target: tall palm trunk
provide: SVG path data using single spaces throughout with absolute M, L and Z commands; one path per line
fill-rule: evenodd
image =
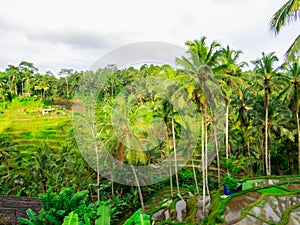
M 28 93 L 29 93 L 30 89 L 29 91 L 29 84 L 30 78 L 27 78 L 25 81 L 25 90 L 26 88 L 25 92 Z
M 253 166 L 251 154 L 250 150 L 250 146 L 249 142 L 247 142 L 247 146 L 248 156 L 250 158 L 250 162 L 248 163 L 250 163 L 249 168 L 250 166 L 250 170 L 248 175 L 251 177 L 253 177 Z
M 206 187 L 208 195 L 209 195 L 208 178 L 208 125 L 206 121 L 207 121 L 208 113 L 208 107 L 209 106 L 205 105 L 205 171 Z
M 264 137 L 263 134 L 261 138 L 259 138 L 259 141 L 260 145 L 259 143 L 260 155 L 260 166 L 262 167 L 260 167 L 262 171 L 262 175 L 263 173 L 265 176 L 266 172 L 266 167 L 264 166 L 265 164 L 265 159 L 264 144 Z
M 138 188 L 138 191 L 141 203 L 142 213 L 143 215 L 145 212 L 145 208 L 143 200 L 143 197 L 141 189 L 139 182 L 138 177 L 136 173 L 135 169 L 131 164 L 131 168 L 133 172 L 135 178 L 136 184 Z
M 199 194 L 199 189 L 197 180 L 195 168 L 194 163 L 194 159 L 192 159 L 192 164 L 194 179 L 196 187 L 197 194 Z
M 172 200 L 174 198 L 173 193 L 173 188 L 172 173 L 172 160 L 170 160 L 170 177 L 169 175 L 170 179 L 170 184 L 171 194 Z
M 67 97 L 69 97 L 69 89 L 68 78 L 66 75 L 65 79 L 66 81 L 66 85 Z
M 178 175 L 177 160 L 177 153 L 176 144 L 175 133 L 174 120 L 174 116 L 173 107 L 171 108 L 172 112 L 172 119 L 171 117 L 172 125 L 172 137 L 173 141 L 174 155 L 174 159 L 175 173 L 177 188 L 178 195 L 181 196 L 180 191 Z
M 219 186 L 221 182 L 220 167 L 220 162 L 219 149 L 218 144 L 217 133 L 217 129 L 216 124 L 214 124 L 214 128 L 213 129 L 214 133 L 215 145 L 216 152 L 217 162 L 217 169 L 218 181 Z
M 96 140 L 95 142 L 94 145 L 95 149 L 96 159 L 96 166 L 97 182 L 97 200 L 100 201 L 100 175 L 99 158 L 99 152 Z M 94 126 L 94 122 L 91 128 L 93 138 L 95 141 L 97 137 L 96 131 Z
M 296 116 L 297 127 L 298 143 L 298 172 L 300 175 L 300 131 L 299 116 L 299 100 L 297 95 L 298 91 L 298 89 L 299 88 L 295 87 L 296 91 L 295 89 L 296 97 L 296 112 L 295 110 Z
M 114 169 L 114 162 L 112 165 L 111 171 L 112 169 L 111 176 L 111 190 L 112 198 L 114 195 L 114 175 L 113 177 L 114 171 L 113 173 Z
M 228 124 L 229 118 L 228 120 L 229 114 L 229 104 L 227 103 L 227 99 L 225 100 L 226 104 L 225 120 L 225 142 L 226 158 L 226 162 L 227 174 L 229 174 L 228 166 L 229 152 L 229 140 L 228 135 L 229 137 L 228 132 Z
M 202 110 L 201 130 L 202 132 L 201 139 L 202 139 L 201 143 L 202 143 L 201 149 L 202 161 L 202 178 L 203 186 L 202 184 L 203 204 L 203 209 L 202 207 L 203 217 L 205 214 L 205 203 L 206 195 L 205 188 L 206 190 L 205 167 L 205 133 L 204 118 L 205 120 L 204 110 Z
M 16 82 L 14 86 L 15 95 L 18 96 L 18 87 Z
M 226 158 L 228 162 L 229 154 L 229 138 L 228 125 L 229 121 L 228 123 L 229 119 L 228 120 L 229 115 L 229 105 L 230 104 L 226 103 L 226 113 L 225 118 L 226 116 L 225 127 L 225 142 L 226 154 Z
M 13 90 L 14 86 L 13 88 L 14 84 L 14 76 L 10 76 L 9 79 L 10 77 L 9 87 L 9 91 L 11 96 L 13 96 Z
M 24 81 L 22 79 L 21 86 L 21 95 L 23 95 L 24 91 Z
M 268 140 L 268 105 L 269 99 L 268 90 L 266 86 L 265 91 L 265 159 L 266 175 L 269 176 L 271 175 L 270 164 L 270 157 L 268 145 L 269 145 Z

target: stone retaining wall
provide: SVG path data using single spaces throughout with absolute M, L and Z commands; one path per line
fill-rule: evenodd
M 40 202 L 38 198 L 21 197 L 15 196 L 0 196 L 0 219 L 3 218 L 9 218 L 10 220 L 14 225 L 19 223 L 18 220 L 19 217 L 27 217 L 26 210 L 30 208 L 31 209 L 35 212 L 38 213 L 42 207 Z M 1 221 L 0 224 L 1 225 Z

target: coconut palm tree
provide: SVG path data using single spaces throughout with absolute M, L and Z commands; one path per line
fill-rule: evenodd
M 295 113 L 296 122 L 297 126 L 297 131 L 298 151 L 298 170 L 300 173 L 300 130 L 299 117 L 299 113 L 300 85 L 300 57 L 298 57 L 295 62 L 291 63 L 287 66 L 287 73 L 290 79 L 289 81 L 290 81 L 287 87 L 281 92 L 280 97 L 283 97 L 283 100 L 290 103 L 291 106 Z
M 226 46 L 226 48 L 222 48 L 221 51 L 220 64 L 216 69 L 220 70 L 219 71 L 229 75 L 238 76 L 240 76 L 242 71 L 242 68 L 248 65 L 246 61 L 245 63 L 244 61 L 238 63 L 240 56 L 243 52 L 239 50 L 235 50 L 230 48 L 230 46 Z
M 238 146 L 235 150 L 234 155 L 239 158 L 240 155 L 248 158 L 248 165 L 250 169 L 251 167 L 250 174 L 253 170 L 252 165 L 254 159 L 258 158 L 259 154 L 257 151 L 257 146 L 253 144 L 249 144 L 258 142 L 254 139 L 260 135 L 257 135 L 257 127 L 253 126 L 253 122 L 257 115 L 253 108 L 254 98 L 252 94 L 251 86 L 246 88 L 241 88 L 242 97 L 235 96 L 232 101 L 233 109 L 234 121 L 233 126 L 231 129 L 231 143 L 233 143 L 233 146 Z
M 70 76 L 70 75 L 73 71 L 73 69 L 69 69 L 66 68 L 62 69 L 61 70 L 59 73 L 59 75 L 63 76 L 63 75 L 65 76 L 66 88 L 66 96 L 69 97 L 69 87 L 68 76 Z
M 56 165 L 53 159 L 53 155 L 50 152 L 54 150 L 46 143 L 42 143 L 44 144 L 41 146 L 37 146 L 36 151 L 36 152 L 31 158 L 34 163 L 32 166 L 28 166 L 32 177 L 32 181 L 35 182 L 40 191 L 44 193 L 47 191 L 47 187 L 49 179 L 53 176 L 52 172 L 56 166 Z
M 11 96 L 16 95 L 18 95 L 17 86 L 18 80 L 18 76 L 19 70 L 18 72 L 18 67 L 12 65 L 8 65 L 8 66 L 5 71 L 7 73 L 8 77 L 8 83 L 9 91 Z
M 10 172 L 9 167 L 9 158 L 11 158 L 16 152 L 15 144 L 14 144 L 12 139 L 8 136 L 0 134 L 0 165 L 2 161 L 3 163 L 4 161 L 7 172 L 7 174 L 8 176 Z
M 160 110 L 159 110 L 162 115 L 164 122 L 166 125 L 168 135 L 169 133 L 172 137 L 172 144 L 170 145 L 173 150 L 174 156 L 174 164 L 175 176 L 177 188 L 177 194 L 181 197 L 179 181 L 178 174 L 177 150 L 176 143 L 176 138 L 175 125 L 176 123 L 174 118 L 174 114 L 177 113 L 176 110 L 171 103 L 164 99 L 164 100 L 158 102 L 157 106 L 160 106 Z M 170 80 L 174 80 L 178 79 L 178 75 L 176 71 L 171 67 L 165 65 L 161 71 L 157 74 L 157 76 Z M 170 160 L 170 176 L 171 194 L 173 197 L 173 190 L 172 192 L 173 187 L 172 178 L 172 160 Z M 198 184 L 199 183 L 195 182 L 197 188 L 198 190 Z M 170 152 L 167 153 L 170 154 Z
M 28 62 L 26 61 L 22 61 L 19 65 L 19 74 L 21 75 L 22 83 L 21 82 L 22 88 L 22 95 L 24 91 L 26 94 L 30 94 L 30 80 L 33 76 L 34 73 L 38 71 L 39 70 L 35 67 L 34 67 L 33 63 Z M 24 80 L 25 82 L 25 89 L 24 86 Z
M 205 151 L 207 148 L 206 143 L 207 145 L 207 122 L 208 102 L 211 107 L 215 107 L 215 90 L 218 86 L 212 75 L 212 72 L 217 71 L 219 64 L 219 59 L 221 55 L 220 48 L 220 44 L 214 41 L 209 45 L 206 44 L 206 37 L 201 37 L 200 40 L 188 41 L 185 43 L 188 47 L 188 52 L 187 50 L 188 58 L 185 56 L 176 59 L 177 64 L 183 67 L 183 72 L 187 74 L 191 77 L 192 82 L 197 84 L 191 86 L 198 86 L 198 88 L 193 91 L 195 93 L 194 97 L 196 102 L 198 105 L 198 109 L 202 111 L 201 115 L 202 117 L 201 123 L 202 135 L 202 145 L 201 149 L 202 161 L 203 197 L 203 202 L 206 199 L 205 192 L 206 187 L 208 187 L 207 180 L 207 170 L 206 165 L 208 164 Z M 219 165 L 219 153 L 217 148 L 217 160 Z M 205 211 L 205 204 L 203 204 L 203 214 Z M 216 142 L 215 147 L 219 146 Z M 217 139 L 214 140 L 217 142 Z
M 3 108 L 5 108 L 5 101 L 7 94 L 5 88 L 6 90 L 6 80 L 4 79 L 0 79 L 0 99 L 2 99 L 3 103 Z
M 270 155 L 269 146 L 270 144 L 268 139 L 269 113 L 269 96 L 271 92 L 271 87 L 280 82 L 280 78 L 283 78 L 283 75 L 278 76 L 277 69 L 274 68 L 274 63 L 278 61 L 278 57 L 276 56 L 274 52 L 272 52 L 268 54 L 262 53 L 262 57 L 252 62 L 253 63 L 255 67 L 254 69 L 255 73 L 263 79 L 263 84 L 259 83 L 260 78 L 258 81 L 256 85 L 260 85 L 264 90 L 264 99 L 265 121 L 265 142 L 264 140 L 265 148 L 265 165 L 267 177 L 271 175 L 271 166 Z M 277 78 L 279 79 L 274 79 Z
M 283 27 L 289 24 L 298 20 L 299 19 L 300 9 L 300 0 L 289 0 L 277 11 L 276 11 L 274 15 L 273 15 L 269 24 L 271 31 L 273 31 L 276 35 L 280 32 Z M 298 36 L 293 43 L 289 48 L 286 53 L 285 56 L 287 62 L 290 62 L 294 60 L 300 49 L 300 35 L 298 35 Z
M 190 57 L 188 60 L 184 55 L 181 59 L 177 58 L 177 64 L 183 66 L 185 70 L 194 73 L 198 73 L 200 68 L 205 65 L 211 68 L 213 72 L 218 66 L 219 59 L 221 54 L 220 49 L 220 45 L 218 42 L 214 41 L 209 45 L 207 45 L 206 40 L 207 40 L 205 36 L 204 36 L 197 40 L 192 41 L 188 41 L 184 44 L 188 47 L 188 53 Z
M 226 108 L 226 113 L 225 136 L 225 141 L 226 159 L 230 158 L 229 157 L 229 140 L 228 125 L 229 109 L 231 96 L 234 92 L 238 94 L 239 98 L 243 97 L 242 96 L 242 92 L 240 88 L 248 86 L 239 76 L 242 70 L 243 65 L 244 66 L 248 64 L 245 62 L 238 63 L 239 56 L 243 53 L 240 51 L 235 51 L 228 46 L 222 49 L 221 52 L 220 64 L 218 67 L 218 72 L 216 76 L 221 86 L 222 92 L 224 96 Z

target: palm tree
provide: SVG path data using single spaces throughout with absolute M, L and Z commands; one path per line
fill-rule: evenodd
M 44 194 L 47 190 L 47 186 L 49 181 L 49 178 L 53 176 L 52 172 L 57 165 L 55 163 L 53 159 L 53 154 L 52 156 L 51 152 L 53 149 L 46 143 L 42 143 L 44 144 L 42 146 L 38 146 L 36 150 L 36 154 L 35 154 L 31 157 L 34 162 L 34 166 L 28 166 L 31 173 L 32 179 L 36 184 L 38 188 L 42 188 L 40 189 Z
M 7 94 L 5 89 L 6 87 L 6 80 L 4 80 L 0 79 L 0 99 L 2 99 L 3 103 L 3 107 L 5 110 L 5 101 Z
M 105 146 L 108 146 L 109 151 L 116 153 L 116 157 L 120 162 L 119 167 L 123 167 L 121 163 L 126 162 L 130 165 L 126 168 L 128 169 L 130 168 L 134 177 L 136 187 L 137 185 L 142 210 L 143 214 L 145 212 L 145 208 L 144 204 L 142 191 L 141 186 L 142 179 L 137 172 L 135 166 L 142 165 L 147 165 L 149 161 L 149 156 L 141 140 L 142 140 L 140 135 L 143 135 L 143 125 L 137 122 L 140 118 L 145 116 L 144 112 L 149 112 L 150 110 L 143 106 L 134 107 L 131 110 L 126 101 L 126 96 L 131 93 L 127 93 L 119 99 L 117 108 L 113 109 L 112 117 L 115 124 L 118 124 L 119 129 L 120 133 L 116 134 L 106 141 Z M 131 124 L 139 124 L 133 127 Z
M 289 0 L 277 11 L 276 11 L 274 15 L 273 15 L 269 24 L 271 31 L 273 31 L 276 35 L 281 31 L 282 27 L 298 20 L 299 19 L 300 9 L 300 1 L 298 0 Z M 285 54 L 286 62 L 290 62 L 294 60 L 300 49 L 300 35 L 298 35 L 298 36 L 293 43 L 289 48 Z
M 61 69 L 61 72 L 60 70 L 59 75 L 65 75 L 66 87 L 66 96 L 69 97 L 69 86 L 68 77 L 73 71 L 73 69 L 69 69 L 63 68 L 65 69 Z
M 16 95 L 18 95 L 17 91 L 18 73 L 19 73 L 18 71 L 18 67 L 12 65 L 8 65 L 7 69 L 6 67 L 6 72 L 8 76 L 8 84 L 10 95 L 13 96 L 13 94 Z
M 226 46 L 226 48 L 222 48 L 221 51 L 220 64 L 216 69 L 226 74 L 236 76 L 240 76 L 242 71 L 242 69 L 243 67 L 248 65 L 247 62 L 241 61 L 243 62 L 238 63 L 240 56 L 243 52 L 239 50 L 235 50 L 230 48 L 230 46 Z
M 42 100 L 45 96 L 46 98 L 46 92 L 50 89 L 51 85 L 51 82 L 49 82 L 48 75 L 40 75 L 35 78 L 37 78 L 34 83 L 34 89 L 36 90 L 40 90 L 41 98 Z
M 217 92 L 216 90 L 218 86 L 212 76 L 212 71 L 216 71 L 219 63 L 219 59 L 221 54 L 220 49 L 220 44 L 214 41 L 208 46 L 206 43 L 206 37 L 201 37 L 200 40 L 188 41 L 185 43 L 188 47 L 187 53 L 189 56 L 187 59 L 184 55 L 183 57 L 175 59 L 177 64 L 183 67 L 183 71 L 191 77 L 192 82 L 198 84 L 192 86 L 197 86 L 199 87 L 192 92 L 196 92 L 194 98 L 198 106 L 199 112 L 202 108 L 202 118 L 201 122 L 202 134 L 202 160 L 203 192 L 203 200 L 205 203 L 205 187 L 208 187 L 207 180 L 207 170 L 206 165 L 208 164 L 207 160 L 205 150 L 207 150 L 207 121 L 208 103 L 210 103 L 211 108 L 214 108 L 216 103 L 214 98 Z M 203 214 L 205 211 L 205 204 L 203 204 Z M 212 111 L 213 117 L 218 115 L 214 114 L 213 109 Z M 215 147 L 218 147 L 217 143 L 215 143 Z M 217 157 L 217 161 L 219 162 L 219 157 Z M 219 156 L 217 148 L 217 156 Z M 217 142 L 217 139 L 214 140 Z
M 256 157 L 260 154 L 256 151 L 257 147 L 253 144 L 252 144 L 250 149 L 250 143 L 255 143 L 257 141 L 253 140 L 258 137 L 257 132 L 258 130 L 256 126 L 253 126 L 253 121 L 257 114 L 253 109 L 253 102 L 254 98 L 251 91 L 251 86 L 246 88 L 241 88 L 241 92 L 242 94 L 241 98 L 237 96 L 233 99 L 232 104 L 234 108 L 233 114 L 235 115 L 234 121 L 235 121 L 234 125 L 231 129 L 233 135 L 231 136 L 233 141 L 237 142 L 233 144 L 238 146 L 238 152 L 233 153 L 237 156 L 241 155 L 248 157 L 248 162 L 251 169 L 249 172 L 252 173 L 253 169 L 252 166 L 253 162 L 253 158 L 258 158 Z M 240 144 L 243 146 L 239 147 L 239 145 Z
M 268 135 L 268 126 L 269 114 L 268 116 L 269 110 L 269 95 L 271 91 L 271 85 L 273 77 L 274 76 L 276 76 L 276 69 L 274 69 L 274 63 L 279 60 L 278 59 L 274 52 L 273 52 L 266 55 L 262 52 L 262 57 L 252 62 L 255 66 L 254 71 L 263 78 L 264 98 L 265 120 L 265 165 L 267 177 L 271 175 L 270 154 L 269 150 Z
M 229 139 L 228 126 L 229 108 L 231 96 L 233 92 L 236 92 L 241 99 L 242 93 L 241 88 L 247 86 L 246 84 L 239 76 L 241 73 L 241 68 L 247 64 L 246 62 L 236 63 L 242 53 L 241 51 L 235 51 L 228 46 L 221 50 L 220 66 L 218 68 L 219 74 L 216 76 L 221 86 L 222 91 L 224 96 L 226 108 L 226 114 L 225 135 L 225 139 L 226 159 L 230 158 L 229 157 Z
M 286 121 L 290 121 L 292 117 L 292 114 L 290 109 L 281 104 L 282 103 L 275 98 L 270 102 L 269 109 L 269 138 L 272 138 L 272 134 L 279 141 L 288 139 L 294 143 L 295 139 L 293 132 L 289 129 L 289 123 Z
M 35 67 L 34 67 L 33 63 L 28 62 L 24 61 L 22 61 L 19 65 L 19 72 L 21 76 L 22 81 L 21 86 L 22 84 L 22 94 L 25 91 L 26 94 L 30 94 L 30 78 L 31 80 L 33 73 L 39 70 Z M 24 80 L 25 82 L 25 90 L 24 87 Z
M 211 68 L 213 72 L 217 68 L 219 59 L 221 54 L 220 49 L 220 45 L 218 42 L 214 41 L 208 46 L 206 42 L 206 37 L 201 37 L 200 40 L 188 41 L 185 43 L 188 47 L 188 53 L 190 57 L 188 60 L 184 55 L 181 59 L 177 58 L 177 64 L 178 64 L 184 67 L 184 69 L 195 74 L 196 73 L 197 74 L 198 73 L 200 68 L 205 65 Z
M 7 174 L 8 176 L 10 172 L 9 167 L 9 158 L 11 158 L 15 152 L 16 151 L 15 144 L 14 144 L 12 139 L 8 136 L 0 134 L 0 162 L 4 161 L 7 170 Z
M 174 164 L 175 176 L 177 188 L 177 194 L 181 197 L 178 173 L 177 151 L 176 142 L 175 121 L 174 117 L 175 111 L 174 113 L 175 110 L 172 104 L 166 100 L 161 100 L 163 101 L 158 102 L 158 106 L 162 106 L 160 111 L 163 115 L 162 116 L 165 124 L 167 125 L 167 133 L 172 135 L 172 147 L 174 155 Z M 178 75 L 175 70 L 171 67 L 167 66 L 164 66 L 162 71 L 161 71 L 156 75 L 165 79 L 174 80 L 178 79 L 177 75 Z M 173 194 L 172 171 L 172 160 L 170 160 L 170 176 L 171 194 L 173 198 Z M 198 189 L 198 185 L 196 181 L 195 185 L 196 184 L 197 189 Z M 170 114 L 171 116 L 171 122 L 170 121 Z M 171 123 L 171 126 L 172 127 L 168 126 Z M 170 152 L 167 153 L 170 154 Z M 194 166 L 193 169 L 194 171 Z
M 295 113 L 296 122 L 297 126 L 297 131 L 298 151 L 298 170 L 300 174 L 300 131 L 299 116 L 299 112 L 300 86 L 300 57 L 298 57 L 296 61 L 288 65 L 287 70 L 287 74 L 289 75 L 290 79 L 289 85 L 281 92 L 280 96 L 283 96 L 284 100 L 291 103 L 293 109 Z

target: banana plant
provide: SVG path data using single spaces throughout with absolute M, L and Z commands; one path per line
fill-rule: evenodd
M 91 225 L 91 221 L 89 217 L 86 215 L 84 215 L 83 220 L 84 221 L 79 221 L 78 216 L 78 214 L 73 211 L 69 213 L 69 215 L 64 218 L 64 221 L 62 225 Z M 104 205 L 100 205 L 97 211 L 97 215 L 98 217 L 95 221 L 95 225 L 110 225 L 110 211 L 108 207 Z
M 95 220 L 95 225 L 110 225 L 110 212 L 108 207 L 104 205 L 102 205 L 98 208 L 97 212 L 97 216 L 99 216 L 99 218 Z
M 62 225 L 78 225 L 78 214 L 73 212 L 73 211 L 69 213 L 69 215 L 64 218 L 64 221 Z
M 150 224 L 150 219 L 149 215 L 145 214 L 142 214 L 142 209 L 140 209 L 136 211 L 130 218 L 125 221 L 124 225 L 131 225 L 133 223 L 136 225 L 150 225 L 151 223 Z

